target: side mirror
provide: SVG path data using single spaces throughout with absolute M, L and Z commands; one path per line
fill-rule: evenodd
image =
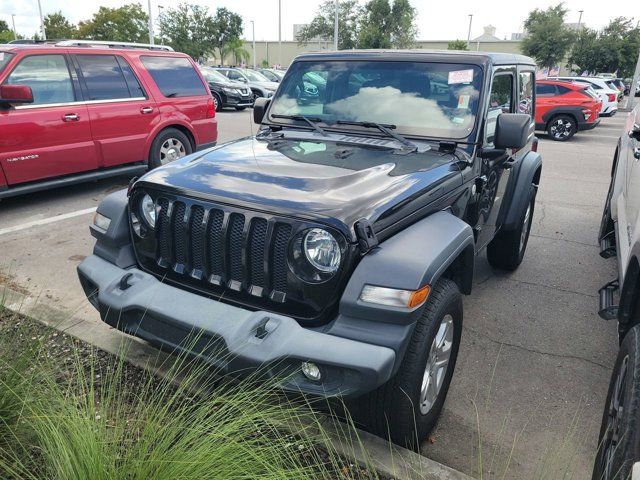
M 254 123 L 261 124 L 265 114 L 270 104 L 271 100 L 263 97 L 260 97 L 255 100 L 253 108 L 253 113 Z
M 509 113 L 502 113 L 497 117 L 495 134 L 494 139 L 494 144 L 496 149 L 504 149 L 509 148 L 518 149 L 522 148 L 528 143 L 530 136 L 533 132 L 533 126 L 531 116 L 527 114 Z
M 0 103 L 10 104 L 33 103 L 34 99 L 31 87 L 24 85 L 0 85 Z
M 629 137 L 633 138 L 636 140 L 640 141 L 640 124 L 636 123 L 634 123 L 631 130 L 628 132 Z

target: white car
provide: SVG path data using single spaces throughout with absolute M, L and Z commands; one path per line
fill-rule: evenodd
M 584 77 L 577 76 L 573 77 L 556 77 L 557 80 L 582 82 L 590 84 L 602 100 L 602 104 L 600 116 L 612 116 L 617 112 L 618 106 L 618 98 L 619 92 L 617 89 L 613 89 L 607 84 L 607 80 L 603 78 L 593 77 Z

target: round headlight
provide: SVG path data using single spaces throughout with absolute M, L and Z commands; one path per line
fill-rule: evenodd
M 339 245 L 335 238 L 328 231 L 318 228 L 313 228 L 304 236 L 303 249 L 307 259 L 311 265 L 322 272 L 333 273 L 338 269 L 341 259 L 341 254 Z
M 141 213 L 145 221 L 150 228 L 155 228 L 156 218 L 156 211 L 155 204 L 152 198 L 146 193 L 142 198 L 140 203 L 140 207 Z

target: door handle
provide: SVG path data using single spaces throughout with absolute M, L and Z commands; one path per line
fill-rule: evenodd
M 68 113 L 70 114 L 65 114 L 63 117 L 63 121 L 67 122 L 71 122 L 78 121 L 80 118 L 77 114 L 73 113 Z
M 144 106 L 146 107 L 141 107 L 140 112 L 143 114 L 149 114 L 153 112 L 153 108 L 149 106 Z

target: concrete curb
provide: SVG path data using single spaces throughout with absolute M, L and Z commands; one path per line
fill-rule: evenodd
M 0 304 L 11 310 L 30 317 L 54 329 L 115 355 L 126 352 L 126 360 L 133 365 L 162 375 L 167 372 L 164 366 L 171 364 L 169 355 L 136 338 L 128 336 L 105 324 L 87 320 L 80 315 L 72 315 L 55 307 L 46 305 L 41 301 L 0 284 Z M 373 466 L 382 475 L 399 480 L 472 480 L 469 476 L 421 455 L 393 444 L 360 429 L 345 431 L 345 425 L 328 416 L 321 415 L 320 422 L 331 443 L 338 453 L 364 466 Z M 316 442 L 324 444 L 328 439 L 318 432 L 314 434 Z

